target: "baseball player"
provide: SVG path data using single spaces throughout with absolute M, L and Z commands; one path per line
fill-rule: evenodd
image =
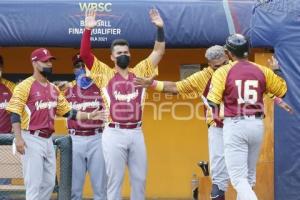
M 170 93 L 175 94 L 179 94 L 184 97 L 189 98 L 197 98 L 201 97 L 204 103 L 206 100 L 206 96 L 208 92 L 210 84 L 211 78 L 215 70 L 221 66 L 227 64 L 229 61 L 228 57 L 225 53 L 225 49 L 221 46 L 216 45 L 211 47 L 206 50 L 205 56 L 208 61 L 209 67 L 205 68 L 202 70 L 190 76 L 183 80 L 177 82 L 161 81 L 153 81 L 150 79 L 136 78 L 135 84 L 140 87 L 147 87 L 151 85 L 156 90 Z M 223 154 L 223 136 L 222 129 L 223 125 L 222 121 L 217 119 L 213 120 L 211 117 L 207 116 L 207 122 L 209 126 L 208 130 L 209 144 L 209 151 L 210 167 L 212 182 L 213 183 L 211 195 L 211 199 L 218 200 L 225 199 L 224 191 L 226 191 L 228 183 L 229 178 L 226 167 Z M 208 114 L 212 115 L 208 112 L 205 113 Z
M 0 54 L 0 123 L 0 133 L 3 134 L 11 134 L 11 129 L 10 116 L 8 112 L 5 109 L 12 95 L 12 93 L 15 87 L 15 85 L 14 83 L 7 80 L 2 77 L 2 73 L 4 65 L 4 61 L 2 56 Z
M 10 117 L 9 113 L 5 110 L 8 103 L 12 95 L 13 90 L 15 86 L 15 84 L 14 83 L 7 80 L 2 77 L 2 74 L 4 66 L 4 61 L 2 56 L 0 54 L 0 134 L 11 134 L 11 128 Z M 11 183 L 11 179 L 0 179 L 0 184 L 9 184 Z
M 68 103 L 59 91 L 57 87 L 46 80 L 52 75 L 52 60 L 55 59 L 47 49 L 40 48 L 33 51 L 31 55 L 31 60 L 34 71 L 33 75 L 23 81 L 15 87 L 12 97 L 9 102 L 6 110 L 11 113 L 12 128 L 15 135 L 15 143 L 17 150 L 22 156 L 23 173 L 26 191 L 26 200 L 49 200 L 55 185 L 56 161 L 52 138 L 54 119 L 56 115 L 81 120 L 87 119 L 100 120 L 105 120 L 105 113 L 102 111 L 94 111 L 90 113 L 78 111 L 71 109 Z
M 201 97 L 207 111 L 205 112 L 209 128 L 208 129 L 209 156 L 210 164 L 210 173 L 212 181 L 211 199 L 218 200 L 222 200 L 226 198 L 224 193 L 227 189 L 229 178 L 225 163 L 224 157 L 223 136 L 223 124 L 222 120 L 215 119 L 213 120 L 211 111 L 207 102 L 206 96 L 207 96 L 213 72 L 221 66 L 230 62 L 227 55 L 226 55 L 224 47 L 218 45 L 214 45 L 206 50 L 205 56 L 208 61 L 209 67 L 190 76 L 183 80 L 176 82 L 163 81 L 163 82 L 150 79 L 140 78 L 136 78 L 135 83 L 138 87 L 149 87 L 151 86 L 158 91 L 161 91 L 173 94 L 179 94 L 184 97 L 189 98 L 197 98 Z M 276 98 L 275 102 L 282 102 L 278 105 L 284 105 L 283 108 L 288 111 L 292 111 L 291 107 L 281 99 L 270 94 L 267 95 L 271 98 Z
M 12 129 L 10 121 L 10 117 L 9 113 L 5 110 L 8 103 L 12 95 L 15 85 L 14 83 L 3 78 L 2 75 L 4 65 L 4 61 L 2 56 L 0 54 L 0 123 L 0 133 L 3 134 L 11 134 L 11 129 Z
M 153 9 L 150 12 L 150 19 L 157 28 L 157 36 L 153 50 L 148 58 L 144 59 L 133 68 L 129 68 L 130 56 L 129 44 L 126 40 L 120 39 L 115 40 L 111 45 L 111 59 L 114 63 L 113 69 L 97 59 L 91 52 L 90 41 L 91 31 L 97 24 L 95 17 L 96 13 L 92 10 L 87 12 L 85 20 L 85 29 L 82 40 L 80 54 L 90 72 L 91 77 L 99 88 L 102 88 L 104 104 L 110 110 L 110 121 L 105 128 L 102 137 L 103 151 L 108 178 L 107 195 L 108 200 L 121 200 L 121 188 L 125 171 L 125 167 L 127 163 L 129 171 L 131 187 L 131 200 L 141 200 L 145 199 L 145 188 L 147 165 L 146 150 L 143 133 L 141 128 L 142 124 L 141 120 L 142 116 L 142 104 L 144 100 L 145 88 L 134 88 L 133 80 L 136 76 L 145 77 L 151 77 L 156 74 L 157 66 L 164 53 L 165 49 L 163 22 L 157 10 Z
M 270 69 L 252 62 L 248 61 L 249 45 L 248 41 L 243 35 L 237 34 L 233 34 L 226 39 L 226 48 L 234 62 L 228 64 L 219 68 L 213 75 L 211 83 L 211 87 L 207 97 L 210 104 L 214 110 L 218 110 L 218 106 L 223 100 L 224 104 L 224 125 L 223 129 L 224 149 L 226 166 L 233 186 L 237 192 L 237 199 L 242 200 L 257 200 L 257 197 L 252 188 L 255 184 L 256 170 L 256 165 L 258 158 L 261 144 L 263 139 L 264 127 L 263 121 L 264 115 L 263 94 L 268 92 L 274 94 L 275 96 L 282 97 L 286 94 L 287 88 L 285 81 Z
M 83 188 L 87 170 L 89 172 L 92 184 L 94 196 L 93 200 L 106 200 L 106 188 L 107 182 L 104 159 L 102 149 L 102 133 L 104 125 L 102 121 L 95 121 L 89 120 L 79 121 L 69 119 L 67 121 L 69 133 L 71 135 L 73 148 L 72 171 L 72 200 L 81 200 Z M 65 91 L 65 95 L 72 108 L 78 111 L 86 111 L 90 112 L 96 109 L 102 109 L 102 100 L 100 90 L 90 78 L 85 76 L 85 66 L 79 54 L 77 54 L 72 58 L 75 77 L 76 80 L 72 82 L 70 87 Z

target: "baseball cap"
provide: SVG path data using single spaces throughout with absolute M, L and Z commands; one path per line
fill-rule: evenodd
M 83 60 L 81 58 L 79 53 L 75 54 L 72 58 L 72 62 L 74 67 L 76 67 L 76 66 L 79 62 L 83 62 Z
M 45 48 L 41 48 L 34 50 L 31 54 L 31 61 L 40 61 L 45 62 L 49 60 L 50 59 L 56 59 L 55 57 L 51 55 L 50 51 Z

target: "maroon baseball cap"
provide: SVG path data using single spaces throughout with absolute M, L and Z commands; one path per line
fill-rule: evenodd
M 31 54 L 31 61 L 40 61 L 45 62 L 49 60 L 50 59 L 56 59 L 55 57 L 51 55 L 50 51 L 45 48 L 41 48 L 34 50 Z
M 80 62 L 84 62 L 83 61 L 81 58 L 79 53 L 75 54 L 72 58 L 72 62 L 74 67 L 76 67 L 76 64 Z

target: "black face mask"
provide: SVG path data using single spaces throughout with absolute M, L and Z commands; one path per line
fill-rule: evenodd
M 45 77 L 46 79 L 50 79 L 49 78 L 52 74 L 52 68 L 44 68 L 42 69 L 44 70 L 40 71 L 41 75 Z
M 127 55 L 120 55 L 122 56 L 118 56 L 117 59 L 117 64 L 120 68 L 125 69 L 128 67 L 130 61 L 130 57 Z

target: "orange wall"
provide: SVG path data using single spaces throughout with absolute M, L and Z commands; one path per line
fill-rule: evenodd
M 147 196 L 152 197 L 187 198 L 191 196 L 191 177 L 193 173 L 201 175 L 200 170 L 195 164 L 200 160 L 208 160 L 207 128 L 205 122 L 196 118 L 197 111 L 201 117 L 203 113 L 202 107 L 195 112 L 190 110 L 187 104 L 179 106 L 175 103 L 186 102 L 190 102 L 194 110 L 197 108 L 198 100 L 181 101 L 180 98 L 162 94 L 154 94 L 153 91 L 149 91 L 147 103 L 145 107 L 143 119 L 143 126 L 147 148 L 148 158 Z M 181 64 L 190 64 L 205 63 L 204 54 L 204 49 L 168 49 L 162 61 L 159 66 L 159 75 L 156 79 L 175 81 L 179 79 L 179 68 Z M 29 61 L 29 56 L 33 48 L 1 48 L 0 52 L 5 58 L 6 72 L 11 73 L 31 73 L 31 68 Z M 57 59 L 54 64 L 54 73 L 71 73 L 71 56 L 78 51 L 77 49 L 59 48 L 49 48 L 52 53 Z M 150 54 L 150 50 L 140 49 L 131 50 L 133 65 Z M 109 58 L 110 52 L 106 49 L 97 49 L 94 54 L 105 62 L 111 65 L 112 63 Z M 128 197 L 130 193 L 129 188 L 128 178 L 126 178 L 123 190 L 124 196 Z M 56 125 L 57 132 L 65 132 L 65 126 L 60 120 Z M 177 120 L 172 117 L 174 114 L 179 117 L 185 117 L 192 115 L 191 119 L 185 120 Z M 91 189 L 89 183 L 85 189 L 85 195 L 91 196 Z M 155 106 L 161 106 L 160 113 Z

